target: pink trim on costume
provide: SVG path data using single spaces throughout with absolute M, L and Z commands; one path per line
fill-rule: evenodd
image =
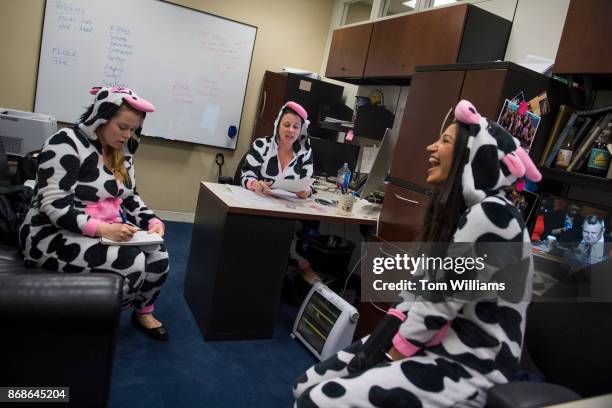
M 95 234 L 98 226 L 101 222 L 100 220 L 93 217 L 91 217 L 87 222 L 83 228 L 83 234 L 91 237 L 95 237 Z
M 482 118 L 472 103 L 466 100 L 461 100 L 456 106 L 454 111 L 455 115 L 455 119 L 465 124 L 478 124 Z
M 293 110 L 306 122 L 308 115 L 306 111 L 302 106 L 295 102 L 291 101 L 290 101 L 285 104 L 285 106 Z
M 103 88 L 101 87 L 92 87 L 89 92 L 90 92 L 91 95 L 95 95 Z
M 152 313 L 154 309 L 154 305 L 150 305 L 136 310 L 137 313 L 141 314 L 145 314 Z
M 450 327 L 451 322 L 449 322 L 443 326 L 432 338 L 429 342 L 426 343 L 426 346 L 430 347 L 433 346 L 440 344 L 444 338 L 445 338 Z
M 406 357 L 410 357 L 420 350 L 420 348 L 415 346 L 399 334 L 399 333 L 394 336 L 392 343 L 396 350 Z
M 98 220 L 110 223 L 117 222 L 121 222 L 121 219 L 119 213 L 120 206 L 122 202 L 121 198 L 115 197 L 117 198 L 108 198 L 104 200 L 100 201 L 96 203 L 91 203 L 86 206 L 84 210 L 85 213 Z
M 155 225 L 161 224 L 165 232 L 165 226 L 163 222 L 160 219 L 156 218 L 152 218 L 154 219 L 150 219 L 148 223 L 148 228 L 149 232 Z
M 406 315 L 398 309 L 390 308 L 389 310 L 388 308 L 387 314 L 394 316 L 401 320 L 402 322 L 405 321 L 406 317 Z

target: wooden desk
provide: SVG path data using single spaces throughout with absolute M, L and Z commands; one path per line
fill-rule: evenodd
M 281 292 L 296 220 L 312 220 L 370 225 L 376 225 L 380 206 L 361 201 L 356 203 L 350 216 L 338 215 L 334 207 L 317 204 L 313 200 L 298 202 L 263 197 L 237 186 L 203 182 L 200 187 L 184 289 L 186 300 L 206 341 L 219 340 L 257 339 L 272 337 L 280 302 Z M 320 192 L 314 196 L 320 198 L 335 198 L 334 193 Z

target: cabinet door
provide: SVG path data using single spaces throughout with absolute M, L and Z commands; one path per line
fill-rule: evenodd
M 518 85 L 524 86 L 512 94 L 504 94 L 505 83 L 508 75 L 508 70 L 504 69 L 493 69 L 491 70 L 480 70 L 466 71 L 465 79 L 461 93 L 460 99 L 466 99 L 473 103 L 480 114 L 495 122 L 498 118 L 505 98 L 512 98 L 525 88 L 525 81 Z M 525 95 L 526 99 L 530 96 Z
M 326 69 L 326 77 L 363 77 L 373 23 L 334 30 Z
M 553 69 L 554 73 L 569 74 L 606 74 L 612 72 L 612 41 L 610 41 L 610 22 L 612 18 L 612 3 L 608 0 L 572 0 L 569 6 Z
M 274 129 L 274 122 L 279 110 L 283 103 L 286 91 L 287 81 L 287 76 L 280 74 L 266 71 L 264 77 L 258 108 L 256 115 L 252 140 L 262 137 L 268 136 L 272 136 Z
M 390 242 L 407 242 L 419 240 L 425 215 L 431 199 L 429 196 L 416 192 L 391 184 L 387 184 L 385 190 L 385 197 L 379 220 L 379 228 L 378 235 L 383 239 Z
M 413 77 L 398 137 L 390 172 L 391 176 L 429 189 L 425 181 L 429 166 L 426 147 L 438 138 L 442 123 L 448 111 L 456 105 L 461 89 L 465 73 L 461 71 L 434 71 L 430 72 L 417 72 Z
M 393 77 L 412 75 L 416 65 L 450 64 L 457 62 L 468 5 L 464 4 L 456 6 L 427 11 L 381 21 L 373 24 L 372 36 L 365 71 L 365 76 L 370 77 L 389 76 Z

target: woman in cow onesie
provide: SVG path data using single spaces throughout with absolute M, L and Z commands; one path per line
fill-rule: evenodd
M 295 102 L 287 102 L 280 110 L 274 125 L 274 133 L 272 137 L 259 138 L 254 141 L 251 148 L 247 154 L 242 168 L 240 181 L 242 186 L 251 190 L 265 194 L 269 194 L 269 189 L 275 179 L 300 179 L 313 176 L 313 158 L 307 131 L 309 123 L 306 110 L 300 105 Z M 311 196 L 311 189 L 297 193 L 302 199 Z
M 518 299 L 510 299 L 498 292 L 485 299 L 472 297 L 439 301 L 406 301 L 387 312 L 403 320 L 384 361 L 367 370 L 349 373 L 347 367 L 364 340 L 357 342 L 337 355 L 310 368 L 296 382 L 293 389 L 297 407 L 483 407 L 486 402 L 486 392 L 492 385 L 508 382 L 517 368 L 521 352 L 527 307 L 530 297 L 533 268 L 528 233 L 522 218 L 504 191 L 524 176 L 538 182 L 541 176 L 525 151 L 521 149 L 518 141 L 497 124 L 479 115 L 469 101 L 461 101 L 455 109 L 455 120 L 427 150 L 431 167 L 427 174 L 427 181 L 437 186 L 424 223 L 423 242 L 447 242 L 449 250 L 464 243 L 501 242 L 504 250 L 517 247 L 507 243 L 518 243 L 521 248 L 505 270 L 521 278 Z
M 139 228 L 164 235 L 164 225 L 145 205 L 136 190 L 133 160 L 146 112 L 154 112 L 154 106 L 128 88 L 115 87 L 111 88 L 94 88 L 89 92 L 96 96 L 93 103 L 82 116 L 79 125 L 61 130 L 46 140 L 38 159 L 38 170 L 34 194 L 30 209 L 20 230 L 20 242 L 26 261 L 47 269 L 70 273 L 102 272 L 124 276 L 123 307 L 133 306 L 132 323 L 156 340 L 165 341 L 168 337 L 166 329 L 152 314 L 154 303 L 168 274 L 168 256 L 164 245 L 130 246 L 104 245 L 100 243 L 100 237 L 118 241 L 128 241 Z

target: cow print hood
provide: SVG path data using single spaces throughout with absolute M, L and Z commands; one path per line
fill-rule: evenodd
M 148 101 L 138 96 L 133 90 L 122 87 L 95 87 L 90 90 L 91 94 L 95 96 L 93 103 L 91 112 L 87 118 L 78 124 L 78 128 L 91 140 L 98 140 L 96 129 L 108 121 L 117 111 L 124 102 L 128 104 L 133 108 L 141 112 L 151 112 L 155 111 L 155 106 Z M 142 128 L 138 128 L 135 132 L 136 137 L 129 140 L 124 146 L 125 154 L 129 155 L 133 155 L 137 149 Z
M 463 197 L 467 206 L 470 207 L 514 184 L 519 191 L 523 188 L 526 178 L 534 182 L 541 181 L 541 174 L 525 150 L 520 146 L 520 142 L 499 125 L 481 116 L 469 101 L 461 100 L 455 108 L 455 119 L 469 126 L 468 131 L 467 152 L 463 169 L 462 182 Z

